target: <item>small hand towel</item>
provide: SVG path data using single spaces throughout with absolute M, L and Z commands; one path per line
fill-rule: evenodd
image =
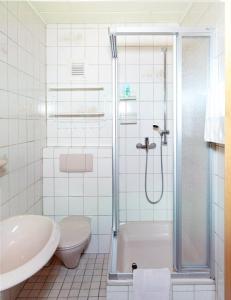
M 171 287 L 170 280 L 171 280 L 170 273 L 169 269 L 165 268 L 161 269 L 140 269 L 134 270 L 133 277 L 133 282 L 134 300 L 169 300 L 170 298 L 170 285 Z

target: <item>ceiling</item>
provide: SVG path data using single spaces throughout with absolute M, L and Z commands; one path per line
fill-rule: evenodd
M 87 0 L 51 1 L 43 0 L 39 1 L 33 0 L 29 0 L 28 2 L 46 24 L 53 23 L 102 23 L 106 24 L 119 23 L 138 23 L 142 22 L 149 23 L 160 23 L 183 24 L 186 19 L 196 20 L 201 18 L 206 11 L 212 7 L 221 4 L 221 1 L 209 0 L 201 2 L 195 1 L 178 1 L 164 0 L 160 1 L 150 0 L 129 0 L 125 1 L 119 0 L 116 1 L 104 0 L 99 1 L 95 0 Z

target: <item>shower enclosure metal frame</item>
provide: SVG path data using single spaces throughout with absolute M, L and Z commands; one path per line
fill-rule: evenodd
M 193 28 L 171 27 L 131 27 L 113 27 L 109 28 L 109 33 L 112 57 L 112 79 L 113 113 L 113 127 L 112 150 L 112 238 L 112 249 L 111 268 L 109 276 L 111 275 L 111 279 L 123 279 L 132 277 L 131 273 L 125 274 L 117 273 L 116 267 L 117 253 L 117 234 L 119 230 L 119 159 L 118 152 L 119 144 L 118 139 L 119 125 L 118 118 L 119 114 L 118 109 L 119 105 L 118 92 L 118 67 L 117 42 L 117 36 L 122 36 L 141 35 L 145 36 L 152 35 L 171 35 L 173 39 L 174 71 L 173 69 L 174 105 L 174 198 L 173 221 L 173 266 L 176 272 L 173 272 L 173 276 L 187 276 L 209 277 L 213 276 L 213 265 L 212 267 L 214 247 L 212 237 L 212 207 L 210 198 L 209 205 L 208 243 L 210 244 L 208 256 L 208 267 L 188 268 L 184 269 L 181 267 L 180 254 L 180 247 L 181 243 L 180 236 L 180 218 L 181 208 L 179 204 L 180 190 L 180 174 L 181 166 L 178 159 L 181 155 L 181 140 L 180 135 L 182 131 L 181 119 L 176 117 L 181 114 L 182 93 L 181 95 L 182 83 L 181 73 L 182 71 L 182 37 L 206 37 L 210 38 L 210 76 L 211 78 L 212 66 L 213 30 L 209 28 Z M 209 177 L 210 173 L 208 169 Z
M 208 276 L 214 278 L 214 251 L 213 228 L 214 224 L 213 215 L 214 217 L 211 196 L 211 173 L 212 163 L 211 156 L 212 150 L 210 146 L 208 151 L 209 161 L 208 177 L 207 181 L 208 193 L 207 210 L 208 217 L 207 248 L 208 249 L 207 256 L 207 266 L 187 267 L 182 267 L 181 242 L 181 227 L 180 220 L 182 207 L 181 207 L 179 199 L 181 199 L 181 172 L 182 166 L 180 160 L 182 156 L 182 140 L 181 136 L 182 132 L 182 119 L 177 117 L 182 115 L 182 99 L 183 101 L 182 92 L 182 39 L 186 37 L 192 38 L 195 37 L 206 37 L 210 39 L 209 48 L 210 46 L 209 55 L 209 80 L 211 85 L 212 80 L 213 66 L 213 60 L 212 62 L 214 41 L 213 29 L 206 29 L 196 32 L 190 30 L 179 32 L 176 36 L 176 61 L 175 68 L 176 66 L 175 87 L 176 85 L 174 112 L 174 214 L 173 218 L 174 226 L 174 241 L 173 250 L 174 266 L 175 270 L 183 274 L 193 274 L 204 275 L 208 274 Z

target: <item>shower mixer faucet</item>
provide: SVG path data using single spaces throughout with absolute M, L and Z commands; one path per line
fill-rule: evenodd
M 145 149 L 147 151 L 151 149 L 153 149 L 157 146 L 156 145 L 155 143 L 149 143 L 149 138 L 147 137 L 145 137 L 145 141 L 144 141 L 145 143 L 144 144 L 138 143 L 136 144 L 136 148 L 139 149 Z

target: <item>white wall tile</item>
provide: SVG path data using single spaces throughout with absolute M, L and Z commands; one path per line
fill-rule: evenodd
M 92 196 L 96 197 L 96 196 L 98 193 L 98 191 L 97 178 L 85 178 L 84 181 L 84 195 L 87 196 Z
M 54 215 L 55 213 L 54 202 L 55 204 L 54 197 L 44 197 L 43 200 L 43 214 L 46 215 Z
M 194 296 L 193 292 L 174 292 L 173 295 L 173 300 L 194 300 Z
M 92 197 L 84 197 L 84 214 L 87 215 L 98 215 L 98 200 L 96 196 Z
M 126 292 L 114 292 L 116 293 L 111 292 L 110 294 L 110 291 L 107 295 L 107 299 L 110 300 L 118 300 L 116 299 L 124 300 L 128 300 L 128 293 Z
M 84 210 L 83 206 L 84 202 L 83 197 L 69 197 L 69 214 L 72 215 L 82 215 L 84 214 Z
M 140 68 L 139 65 L 128 65 L 126 68 L 126 81 L 132 83 L 138 83 L 139 81 Z
M 43 196 L 54 196 L 54 191 L 55 193 L 54 188 L 55 190 L 54 182 L 53 178 L 43 178 Z
M 213 291 L 196 291 L 195 294 L 195 300 L 215 300 L 215 292 Z
M 69 196 L 83 196 L 83 183 L 81 179 L 77 178 L 69 178 Z
M 57 47 L 47 47 L 46 57 L 50 64 L 55 64 L 53 65 L 57 64 L 57 59 L 58 59 L 57 55 L 58 55 Z
M 55 178 L 54 181 L 54 192 L 55 196 L 68 196 L 69 193 L 68 188 L 68 179 L 64 178 Z
M 98 46 L 98 29 L 93 28 L 91 29 L 86 29 L 85 32 L 85 40 L 86 46 Z
M 144 65 L 148 64 L 146 65 L 152 65 L 154 62 L 154 58 L 153 47 L 142 47 L 142 51 L 140 51 L 140 64 Z
M 55 197 L 55 215 L 61 215 L 63 216 L 68 215 L 68 197 Z
M 98 198 L 98 211 L 99 215 L 110 215 L 111 217 L 112 209 L 112 201 L 111 197 L 102 197 L 102 196 Z
M 204 285 L 191 285 L 190 287 L 187 285 L 182 284 L 172 285 L 173 294 L 172 292 L 173 296 L 172 295 L 171 299 L 180 300 L 184 299 L 185 300 L 193 300 L 197 299 L 198 295 L 199 295 L 198 288 L 202 287 L 202 294 L 204 295 L 204 299 L 208 299 L 212 300 L 216 298 L 214 298 L 215 292 L 215 285 L 211 285 L 212 289 L 213 287 L 213 292 L 211 289 L 207 291 L 206 289 L 205 291 Z M 133 286 L 119 285 L 108 285 L 107 288 L 107 299 L 112 297 L 112 299 L 123 296 L 124 297 L 131 300 L 133 299 Z
M 111 178 L 99 178 L 98 181 L 98 192 L 99 196 L 111 196 L 112 194 L 112 183 Z
M 98 176 L 101 177 L 111 177 L 112 175 L 112 163 L 111 158 L 103 158 L 98 160 Z
M 72 28 L 72 46 L 76 46 L 80 47 L 84 45 L 85 38 L 85 34 L 84 30 L 76 28 Z
M 60 170 L 60 166 L 59 159 L 54 159 L 53 161 L 54 167 L 53 165 L 54 171 L 54 177 L 68 178 L 66 177 L 68 177 L 68 173 L 66 172 L 61 172 Z
M 42 180 L 42 149 L 46 144 L 46 118 L 44 110 L 40 109 L 45 107 L 45 71 L 46 66 L 45 55 L 45 26 L 33 11 L 28 4 L 21 2 L 0 3 L 0 51 L 1 55 L 0 62 L 0 99 L 0 132 L 0 145 L 3 147 L 0 152 L 1 158 L 8 160 L 7 172 L 1 172 L 2 196 L 0 207 L 1 214 L 0 220 L 16 214 L 37 213 L 42 214 L 42 190 L 41 186 Z M 52 195 L 54 190 L 46 184 L 44 189 L 47 196 Z M 21 14 L 27 14 L 28 18 L 21 19 Z M 35 65 L 39 67 L 39 75 L 36 71 Z M 6 183 L 8 187 L 6 190 Z
M 1 18 L 0 27 L 0 31 L 2 31 L 4 33 L 8 32 L 7 31 L 7 8 L 2 4 L 1 3 L 0 10 L 0 20 Z
M 43 162 L 43 177 L 54 177 L 54 160 L 52 159 L 44 159 Z
M 111 227 L 112 221 L 111 216 L 99 216 L 99 233 L 102 234 L 110 234 L 111 232 Z

